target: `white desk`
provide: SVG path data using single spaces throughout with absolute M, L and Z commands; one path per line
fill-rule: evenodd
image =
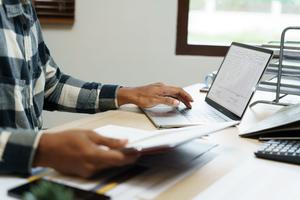
M 212 135 L 208 137 L 208 142 L 220 144 L 214 151 L 218 154 L 214 159 L 198 170 L 190 176 L 179 182 L 156 198 L 157 200 L 170 199 L 174 200 L 191 199 L 199 194 L 202 195 L 201 199 L 234 199 L 295 199 L 295 194 L 299 199 L 300 193 L 298 187 L 300 184 L 300 166 L 264 160 L 256 159 L 253 153 L 257 149 L 260 144 L 258 141 L 238 137 L 238 128 L 229 128 Z M 142 114 L 136 107 L 128 106 L 117 111 L 112 111 L 96 114 L 80 120 L 69 123 L 59 127 L 53 128 L 52 131 L 62 130 L 70 128 L 88 128 L 92 129 L 107 124 L 114 124 L 150 130 L 156 129 L 147 118 L 144 114 Z M 243 127 L 248 126 L 268 116 L 277 111 L 281 107 L 269 105 L 259 104 L 247 111 L 240 126 Z M 16 183 L 23 181 L 19 179 L 2 177 L 0 180 L 0 199 L 7 199 L 6 190 Z M 204 98 L 204 94 L 199 95 L 199 85 L 192 85 L 186 89 L 193 93 L 196 100 Z M 269 93 L 258 92 L 253 99 L 269 99 L 274 97 Z

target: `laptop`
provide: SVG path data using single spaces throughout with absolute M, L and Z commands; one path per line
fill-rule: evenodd
M 273 51 L 266 49 L 239 43 L 233 42 L 224 58 L 215 78 L 203 102 L 203 99 L 195 102 L 192 109 L 189 109 L 182 105 L 175 107 L 158 106 L 148 109 L 142 109 L 148 117 L 154 124 L 157 128 L 169 128 L 180 127 L 213 123 L 231 122 L 235 121 L 237 125 L 242 118 L 255 91 L 255 89 L 273 55 Z

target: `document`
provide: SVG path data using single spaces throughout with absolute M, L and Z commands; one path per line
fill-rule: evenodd
M 166 149 L 173 148 L 190 141 L 221 130 L 234 125 L 237 122 L 224 122 L 226 123 L 221 123 L 197 126 L 188 127 L 163 130 L 153 131 L 148 131 L 131 128 L 112 125 L 109 125 L 95 129 L 96 132 L 104 136 L 120 139 L 128 139 L 129 142 L 125 149 L 133 149 L 142 153 L 148 153 L 155 152 Z

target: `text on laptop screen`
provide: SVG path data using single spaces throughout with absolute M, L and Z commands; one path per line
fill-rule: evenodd
M 261 76 L 270 57 L 270 54 L 263 52 L 243 47 L 232 45 L 229 50 L 221 66 L 214 82 L 207 96 L 210 99 L 214 101 L 228 110 L 240 117 L 241 117 L 252 95 L 254 89 Z

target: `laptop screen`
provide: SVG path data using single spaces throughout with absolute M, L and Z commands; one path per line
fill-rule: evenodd
M 272 55 L 272 51 L 267 50 L 237 43 L 233 43 L 229 49 L 226 56 L 223 61 L 222 65 L 220 67 L 217 75 L 207 95 L 207 99 L 208 98 L 237 116 L 241 118 L 253 94 L 256 85 L 260 79 L 267 65 L 270 60 Z

